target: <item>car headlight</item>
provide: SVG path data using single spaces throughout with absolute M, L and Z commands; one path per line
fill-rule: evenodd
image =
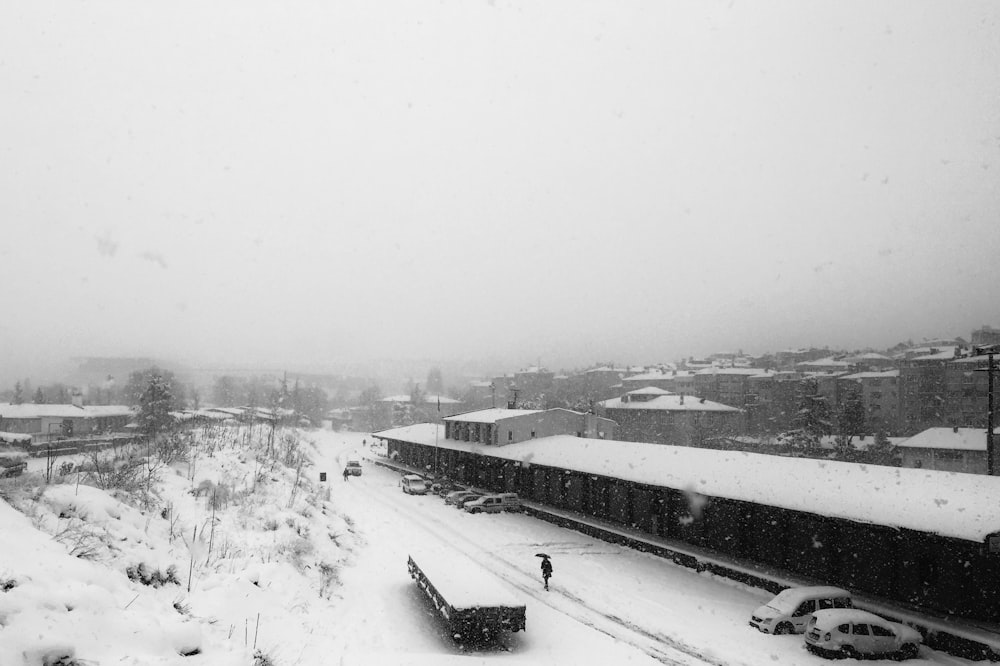
M 827 642 L 829 642 L 830 641 L 832 637 L 830 632 L 828 632 L 824 634 L 823 640 Z
M 766 624 L 764 625 L 770 624 L 773 620 L 773 618 L 764 618 L 761 620 L 761 624 Z

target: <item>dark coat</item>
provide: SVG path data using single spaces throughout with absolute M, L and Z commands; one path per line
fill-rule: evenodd
M 548 577 L 552 575 L 553 568 L 550 559 L 546 558 L 543 558 L 541 564 L 541 569 L 543 577 Z

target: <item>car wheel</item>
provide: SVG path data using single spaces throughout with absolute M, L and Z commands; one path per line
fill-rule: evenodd
M 903 645 L 899 653 L 899 658 L 902 660 L 916 658 L 919 653 L 919 648 L 916 644 L 908 643 Z
M 856 650 L 851 646 L 843 646 L 841 650 L 844 657 L 852 659 L 860 659 L 860 657 Z
M 794 628 L 790 623 L 786 622 L 782 622 L 776 626 L 775 631 L 774 630 L 775 635 L 781 635 L 790 634 L 794 633 Z

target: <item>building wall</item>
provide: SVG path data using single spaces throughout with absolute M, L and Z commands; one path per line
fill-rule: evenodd
M 557 409 L 503 419 L 496 423 L 497 438 L 495 443 L 502 444 L 524 441 L 535 438 L 566 434 L 582 436 L 586 436 L 588 432 L 587 414 L 581 414 L 566 410 Z M 597 426 L 607 440 L 618 438 L 616 423 L 605 419 Z M 593 433 L 594 438 L 600 437 L 597 433 Z M 593 421 L 593 415 L 589 415 Z
M 679 410 L 603 408 L 601 413 L 618 424 L 618 433 L 616 440 L 668 444 L 682 446 L 702 446 L 708 440 L 718 437 L 743 434 L 744 415 L 736 412 L 684 411 Z
M 652 486 L 566 469 L 556 469 L 534 464 L 527 468 L 514 461 L 502 461 L 485 454 L 451 451 L 438 458 L 456 481 L 495 491 L 517 492 L 525 499 L 614 522 L 625 531 L 615 533 L 620 540 L 630 529 L 685 543 L 828 584 L 844 586 L 860 594 L 876 596 L 911 607 L 988 623 L 1000 623 L 1000 558 L 988 553 L 982 544 L 878 524 L 878 507 L 872 507 L 872 523 L 862 523 L 756 503 L 716 497 L 702 497 L 701 510 L 692 509 L 689 490 L 661 486 Z M 388 440 L 389 455 L 398 463 L 425 470 L 433 465 L 435 447 Z M 684 557 L 677 550 L 672 557 Z
M 899 447 L 902 460 L 902 467 L 927 469 L 976 474 L 988 474 L 987 455 L 985 451 L 975 451 L 944 449 L 904 447 Z M 985 443 L 985 430 L 983 435 Z

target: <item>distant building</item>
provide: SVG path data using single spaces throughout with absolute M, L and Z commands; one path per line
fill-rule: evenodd
M 624 377 L 621 383 L 625 393 L 647 387 L 657 387 L 675 393 L 684 393 L 690 395 L 695 394 L 695 376 L 693 372 L 684 370 L 661 371 L 657 370 Z
M 626 393 L 620 397 L 599 402 L 597 412 L 618 424 L 618 439 L 625 441 L 657 443 L 685 446 L 710 446 L 715 439 L 743 434 L 745 427 L 743 410 L 694 396 L 669 393 L 661 388 L 649 387 Z
M 973 331 L 971 335 L 971 342 L 972 346 L 1000 345 L 1000 328 L 995 328 L 985 325 L 981 328 Z
M 740 409 L 745 409 L 750 403 L 749 397 L 752 393 L 749 381 L 751 377 L 765 375 L 769 372 L 761 368 L 731 368 L 713 367 L 700 370 L 694 375 L 694 385 L 696 396 L 709 400 Z
M 881 372 L 863 372 L 839 376 L 837 380 L 842 388 L 841 393 L 846 394 L 853 391 L 860 398 L 865 414 L 865 430 L 869 432 L 882 431 L 888 435 L 900 431 L 901 395 L 900 390 L 899 369 Z
M 957 423 L 948 423 L 948 415 L 946 379 L 948 365 L 957 358 L 959 348 L 952 346 L 942 348 L 930 347 L 899 361 L 901 401 L 901 434 L 913 435 L 928 428 L 949 425 L 965 425 Z
M 536 402 L 542 399 L 553 391 L 555 373 L 537 366 L 533 366 L 529 368 L 520 370 L 513 375 L 513 387 L 517 389 L 519 400 Z
M 445 438 L 494 446 L 516 443 L 539 438 L 566 434 L 595 439 L 616 439 L 617 426 L 613 421 L 590 414 L 564 409 L 533 410 L 496 408 L 458 414 L 444 418 Z
M 945 427 L 934 427 L 926 430 L 897 444 L 902 456 L 902 467 L 928 469 L 975 474 L 987 474 L 986 430 L 977 428 Z M 994 431 L 994 436 L 1000 435 L 1000 427 Z
M 70 404 L 6 404 L 0 404 L 0 432 L 27 434 L 37 443 L 63 438 L 96 435 L 122 431 L 134 418 L 134 413 L 129 406 L 86 406 Z

